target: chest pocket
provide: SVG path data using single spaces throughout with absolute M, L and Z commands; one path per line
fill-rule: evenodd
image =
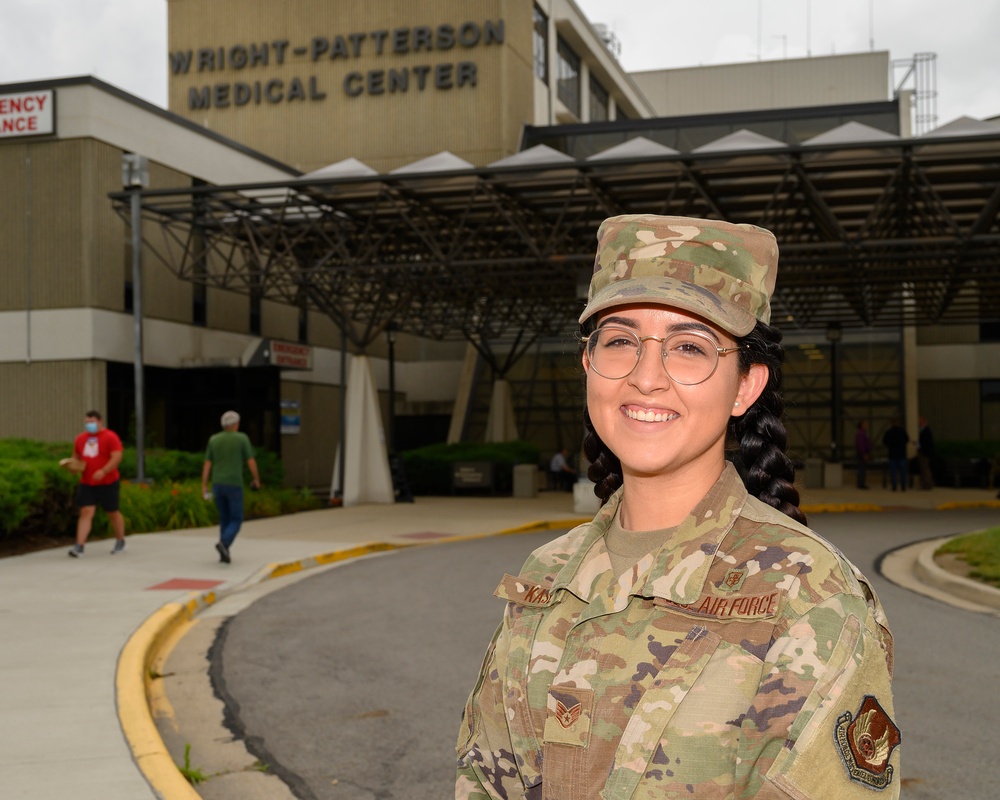
M 550 688 L 543 749 L 544 776 L 543 800 L 624 800 L 630 797 L 646 773 L 660 743 L 664 730 L 706 667 L 720 643 L 720 636 L 698 625 L 681 642 L 644 693 L 626 725 L 615 751 L 610 773 L 608 769 L 614 745 L 597 714 L 591 717 L 592 691 L 553 684 Z

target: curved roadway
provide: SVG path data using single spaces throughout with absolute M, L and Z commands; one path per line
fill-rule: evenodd
M 552 531 L 411 549 L 353 563 L 317 575 L 263 597 L 224 625 L 210 657 L 213 682 L 226 703 L 232 727 L 302 800 L 437 799 L 452 796 L 453 749 L 460 713 L 503 606 L 491 593 L 504 572 L 515 572 L 530 549 L 560 534 Z M 998 522 L 995 510 L 817 515 L 811 522 L 871 578 L 888 613 L 896 644 L 895 699 L 898 723 L 903 732 L 902 771 L 906 800 L 938 800 L 943 797 L 987 797 L 996 795 L 996 737 L 992 725 L 1000 716 L 1000 618 L 959 610 L 896 586 L 878 575 L 877 562 L 883 553 L 920 540 L 982 528 Z

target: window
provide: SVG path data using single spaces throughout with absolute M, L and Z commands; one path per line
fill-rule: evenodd
M 581 60 L 563 39 L 559 38 L 557 42 L 558 68 L 557 93 L 560 100 L 569 110 L 579 118 L 581 114 L 580 74 Z
M 609 94 L 597 80 L 591 77 L 589 83 L 589 102 L 590 106 L 589 113 L 589 121 L 594 122 L 609 120 Z
M 548 18 L 536 5 L 534 9 L 533 30 L 534 75 L 548 85 Z

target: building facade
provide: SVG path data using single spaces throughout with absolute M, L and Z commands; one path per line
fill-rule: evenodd
M 544 143 L 579 162 L 643 136 L 685 152 L 758 125 L 761 136 L 805 139 L 839 127 L 852 112 L 897 137 L 910 137 L 908 95 L 893 96 L 886 53 L 627 74 L 616 60 L 613 35 L 588 21 L 571 0 L 487 0 L 295 4 L 295 10 L 261 0 L 168 0 L 169 112 L 89 77 L 0 86 L 0 165 L 6 178 L 0 194 L 0 399 L 8 412 L 0 422 L 0 436 L 70 440 L 87 408 L 105 409 L 109 423 L 128 439 L 134 419 L 134 293 L 129 218 L 108 199 L 122 188 L 122 157 L 137 153 L 149 160 L 149 191 L 292 182 L 300 175 L 355 160 L 375 177 L 445 153 L 468 167 L 483 168 Z M 331 316 L 313 307 L 179 279 L 173 268 L 177 246 L 147 217 L 143 224 L 142 301 L 148 444 L 198 450 L 226 407 L 239 407 L 254 442 L 281 451 L 291 485 L 328 487 L 340 436 L 342 360 L 352 349 Z M 797 400 L 789 413 L 793 448 L 800 457 L 828 457 L 835 438 L 839 458 L 849 457 L 853 422 L 868 418 L 876 438 L 889 417 L 901 413 L 915 439 L 917 414 L 927 414 L 941 439 L 1000 439 L 1000 316 L 1000 311 L 973 324 L 871 331 L 851 329 L 835 347 L 820 330 L 789 330 L 788 387 Z M 491 376 L 466 342 L 401 336 L 367 342 L 387 424 L 394 418 L 397 450 L 447 436 L 482 437 L 487 421 Z M 509 372 L 519 433 L 547 451 L 579 445 L 581 386 L 577 352 L 568 335 L 538 342 Z M 838 358 L 844 365 L 839 389 L 829 367 Z
M 176 113 L 308 173 L 351 156 L 383 173 L 444 151 L 479 166 L 517 153 L 523 125 L 652 115 L 652 109 L 571 0 L 550 0 L 536 5 L 515 0 L 478 0 L 413 3 L 406 0 L 377 0 L 365 3 L 300 2 L 291 7 L 262 0 L 169 0 L 169 109 Z

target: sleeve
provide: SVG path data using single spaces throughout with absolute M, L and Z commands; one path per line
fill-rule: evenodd
M 254 458 L 254 452 L 253 447 L 248 436 L 244 434 L 242 437 L 242 443 L 243 457 L 245 461 Z
M 519 776 L 505 719 L 499 676 L 501 668 L 498 664 L 498 643 L 502 644 L 505 623 L 500 624 L 488 648 L 477 681 L 464 710 L 456 747 L 457 767 L 455 790 L 455 800 L 517 800 L 524 797 L 524 788 Z
M 888 630 L 880 624 L 875 610 L 860 596 L 838 595 L 816 606 L 792 622 L 767 653 L 758 692 L 742 722 L 740 751 L 736 769 L 737 797 L 764 800 L 806 800 L 835 797 L 839 800 L 872 800 L 874 789 L 883 800 L 893 800 L 900 795 L 899 757 L 900 732 L 892 720 L 894 712 L 891 693 L 892 643 Z
M 108 430 L 109 438 L 109 452 L 117 452 L 123 450 L 123 446 L 120 437 L 115 432 Z

